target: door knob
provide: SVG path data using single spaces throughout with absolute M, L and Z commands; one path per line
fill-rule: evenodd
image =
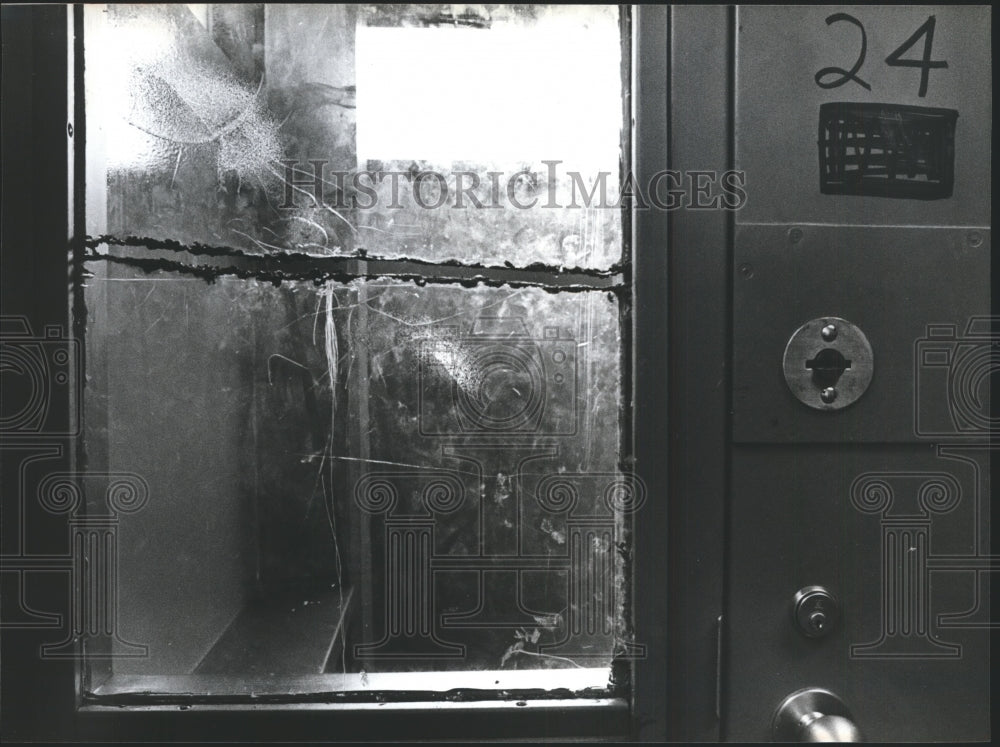
M 776 741 L 789 742 L 862 742 L 863 738 L 860 731 L 853 721 L 849 710 L 841 699 L 830 691 L 819 688 L 807 688 L 795 692 L 786 697 L 776 710 L 772 722 L 772 730 Z

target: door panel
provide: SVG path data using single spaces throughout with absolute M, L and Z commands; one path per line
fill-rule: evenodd
M 739 442 L 927 442 L 914 416 L 940 420 L 931 414 L 945 399 L 946 382 L 939 382 L 933 367 L 923 367 L 920 357 L 929 346 L 963 348 L 969 319 L 990 312 L 990 231 L 945 227 L 910 227 L 756 224 L 737 227 L 734 256 L 734 441 Z M 833 413 L 804 406 L 792 393 L 781 371 L 782 356 L 789 338 L 803 323 L 826 315 L 848 319 L 866 335 L 873 349 L 874 373 L 866 393 L 853 404 Z M 953 342 L 936 335 L 948 325 L 955 329 Z
M 990 8 L 981 6 L 861 6 L 769 7 L 743 6 L 738 9 L 736 109 L 737 168 L 747 171 L 751 199 L 737 217 L 740 223 L 806 222 L 865 225 L 981 225 L 989 214 L 991 130 Z M 861 200 L 850 195 L 831 198 L 815 189 L 819 176 L 817 145 L 820 105 L 833 102 L 872 103 L 956 110 L 958 114 L 955 124 L 955 182 L 953 199 L 932 202 L 913 200 Z M 920 96 L 922 68 L 886 63 L 887 59 L 932 17 L 935 21 L 929 61 L 947 63 L 947 67 L 930 68 L 924 96 Z M 900 61 L 922 60 L 926 37 L 924 33 L 900 57 Z M 870 91 L 853 79 L 827 89 L 817 84 L 817 74 L 824 85 L 836 83 L 858 63 L 864 45 L 865 54 L 855 77 L 870 87 Z
M 771 714 L 785 696 L 804 687 L 824 687 L 840 695 L 869 741 L 956 741 L 984 739 L 989 733 L 989 680 L 988 633 L 985 629 L 949 627 L 959 620 L 941 620 L 938 616 L 964 613 L 985 599 L 978 597 L 973 570 L 940 570 L 942 556 L 964 556 L 974 566 L 977 506 L 980 502 L 980 548 L 988 521 L 987 503 L 978 501 L 989 453 L 974 450 L 959 454 L 975 463 L 939 455 L 934 448 L 868 444 L 847 446 L 803 445 L 793 448 L 742 446 L 734 452 L 729 615 L 727 621 L 730 680 L 724 717 L 729 741 L 771 741 Z M 828 588 L 839 601 L 840 620 L 824 638 L 809 638 L 799 632 L 792 615 L 794 593 L 812 584 Z M 925 509 L 919 500 L 924 485 L 937 480 L 957 505 L 947 514 Z M 861 510 L 889 492 L 893 500 L 884 512 Z M 895 587 L 900 598 L 886 600 L 895 581 L 917 584 L 915 588 Z M 901 559 L 893 538 L 908 539 Z M 926 582 L 930 605 L 920 598 L 920 581 Z
M 739 8 L 736 15 L 734 144 L 736 167 L 746 172 L 747 206 L 735 215 L 732 270 L 732 462 L 730 471 L 723 730 L 727 740 L 771 740 L 774 712 L 787 695 L 808 687 L 826 688 L 840 697 L 868 741 L 989 740 L 989 581 L 996 562 L 989 549 L 990 383 L 1000 365 L 991 318 L 990 166 L 992 129 L 989 7 L 755 7 Z M 843 410 L 806 405 L 794 396 L 783 371 L 783 353 L 792 334 L 809 321 L 837 317 L 858 325 L 871 344 L 874 364 L 870 387 Z M 825 601 L 822 636 L 800 628 L 794 615 L 796 591 L 817 584 L 836 596 L 837 620 Z M 846 386 L 846 372 L 820 370 L 818 352 L 835 344 L 815 339 L 807 382 L 819 392 Z

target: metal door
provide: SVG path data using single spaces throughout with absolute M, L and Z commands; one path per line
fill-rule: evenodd
M 809 722 L 840 710 L 868 741 L 989 740 L 989 585 L 998 560 L 990 554 L 990 429 L 989 388 L 1000 359 L 997 330 L 990 317 L 991 16 L 989 7 L 742 7 L 734 13 L 732 104 L 734 168 L 745 173 L 748 202 L 734 214 L 731 238 L 731 447 L 723 633 L 722 734 L 728 741 L 803 739 L 824 727 L 849 736 L 847 720 Z M 775 714 L 786 697 L 808 687 L 830 691 L 801 710 Z M 870 359 L 854 342 L 860 332 L 870 345 Z

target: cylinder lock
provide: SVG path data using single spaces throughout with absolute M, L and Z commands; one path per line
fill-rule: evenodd
M 783 359 L 784 376 L 791 391 L 804 404 L 819 410 L 839 410 L 855 402 L 867 389 L 872 379 L 874 367 L 872 347 L 864 333 L 852 323 L 838 317 L 823 317 L 806 322 L 791 337 L 786 346 Z
M 819 638 L 829 635 L 837 625 L 839 618 L 839 605 L 835 596 L 825 588 L 821 586 L 809 586 L 801 589 L 795 595 L 793 602 L 793 617 L 798 628 L 803 635 L 810 638 Z

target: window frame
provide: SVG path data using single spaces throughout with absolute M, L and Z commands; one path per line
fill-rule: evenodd
M 54 724 L 77 734 L 114 734 L 117 738 L 140 737 L 156 732 L 178 738 L 215 732 L 233 738 L 241 733 L 257 740 L 271 734 L 287 740 L 290 735 L 360 737 L 413 736 L 415 727 L 423 737 L 448 736 L 627 737 L 649 739 L 666 735 L 666 644 L 662 614 L 667 610 L 666 569 L 660 559 L 667 531 L 666 511 L 650 510 L 636 528 L 631 599 L 642 600 L 634 610 L 636 640 L 647 644 L 647 657 L 630 667 L 626 697 L 608 703 L 581 698 L 506 697 L 455 703 L 446 699 L 390 704 L 367 708 L 337 703 L 270 704 L 257 702 L 121 705 L 107 706 L 86 702 L 81 686 L 81 661 L 26 667 L 46 684 L 44 692 L 52 693 L 52 676 L 60 683 L 51 703 L 67 703 L 65 693 L 72 693 L 71 718 L 60 704 Z M 667 370 L 666 306 L 661 301 L 667 278 L 667 215 L 661 211 L 633 212 L 623 234 L 632 240 L 633 263 L 622 268 L 625 281 L 631 285 L 632 315 L 623 331 L 623 344 L 630 353 L 622 374 L 633 385 L 624 447 L 631 445 L 639 472 L 653 500 L 666 498 L 666 463 L 662 457 L 667 419 L 664 381 Z M 82 92 L 83 8 L 66 6 L 65 34 L 60 41 L 58 14 L 45 13 L 44 41 L 33 52 L 31 68 L 55 84 L 38 86 L 42 99 L 30 102 L 35 109 L 75 125 L 66 172 L 72 180 L 67 202 L 51 201 L 36 206 L 33 213 L 59 219 L 55 225 L 70 226 L 74 277 L 78 282 L 86 250 L 84 219 L 86 165 L 83 154 L 86 132 Z M 629 145 L 638 180 L 667 166 L 667 102 L 669 15 L 667 8 L 642 6 L 632 9 L 632 76 L 628 100 L 633 124 Z M 69 312 L 83 307 L 76 282 L 63 308 L 79 341 L 83 340 L 83 321 Z M 46 261 L 47 275 L 65 290 L 65 253 L 57 252 Z M 80 465 L 79 443 L 66 442 L 68 465 Z M 69 98 L 62 96 L 60 75 L 70 74 Z M 52 598 L 53 606 L 68 615 L 68 600 Z M 445 725 L 436 717 L 442 709 L 450 714 Z M 55 54 L 55 64 L 42 64 L 43 57 Z

